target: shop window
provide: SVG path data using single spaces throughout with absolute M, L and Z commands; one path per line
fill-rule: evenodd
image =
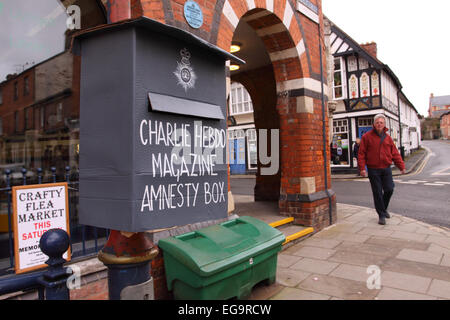
M 358 126 L 361 127 L 372 127 L 373 125 L 373 118 L 359 118 L 358 121 Z
M 333 136 L 332 141 L 330 146 L 331 152 L 331 164 L 337 166 L 335 165 L 349 166 L 349 147 L 348 124 L 348 119 L 343 119 L 341 120 L 337 120 L 333 121 Z

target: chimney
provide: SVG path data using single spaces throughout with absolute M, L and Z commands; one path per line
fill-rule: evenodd
M 362 48 L 367 51 L 370 55 L 376 59 L 377 59 L 377 44 L 374 42 L 369 42 L 371 43 L 361 44 L 361 46 Z

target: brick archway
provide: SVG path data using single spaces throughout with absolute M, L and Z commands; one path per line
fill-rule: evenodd
M 274 200 L 269 195 L 278 194 L 279 206 L 281 214 L 295 217 L 297 223 L 314 227 L 319 230 L 336 220 L 335 197 L 330 189 L 330 173 L 328 165 L 324 164 L 323 147 L 323 125 L 328 123 L 327 114 L 322 112 L 322 94 L 320 70 L 320 62 L 319 41 L 323 41 L 319 35 L 319 26 L 297 12 L 291 1 L 235 1 L 229 0 L 224 2 L 217 37 L 217 45 L 223 48 L 229 48 L 234 32 L 240 19 L 244 19 L 262 40 L 269 55 L 273 71 L 271 76 L 275 79 L 276 111 L 279 122 L 278 126 L 268 119 L 273 119 L 272 110 L 263 110 L 265 119 L 258 119 L 258 110 L 255 110 L 255 125 L 261 128 L 280 128 L 280 169 L 279 176 L 256 176 L 255 200 Z M 267 93 L 258 93 L 257 84 L 265 75 L 245 74 L 233 78 L 245 85 L 252 97 Z M 329 154 L 328 140 L 326 140 L 326 149 Z
M 198 1 L 203 10 L 204 22 L 200 29 L 191 29 L 183 17 L 183 0 L 109 0 L 109 21 L 114 22 L 111 17 L 120 20 L 133 18 L 143 15 L 188 31 L 226 50 L 230 47 L 234 32 L 240 19 L 245 19 L 262 39 L 269 54 L 272 63 L 276 89 L 276 110 L 279 117 L 280 139 L 280 183 L 279 202 L 280 214 L 294 216 L 297 223 L 313 227 L 318 231 L 336 220 L 336 199 L 330 187 L 329 147 L 328 134 L 323 135 L 323 128 L 328 133 L 328 122 L 327 113 L 324 109 L 327 89 L 321 84 L 326 82 L 326 67 L 321 73 L 321 60 L 325 63 L 326 59 L 321 59 L 320 46 L 324 47 L 323 36 L 320 31 L 323 27 L 321 0 L 309 0 L 310 4 L 316 8 L 316 15 L 296 10 L 297 1 L 291 0 L 210 0 Z

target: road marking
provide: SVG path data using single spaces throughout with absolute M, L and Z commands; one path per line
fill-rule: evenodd
M 439 176 L 443 176 L 450 175 L 450 172 L 444 172 L 444 171 L 448 171 L 448 170 L 450 171 L 450 167 L 443 169 L 435 172 L 431 174 L 434 176 L 438 175 Z
M 444 184 L 436 183 L 424 183 L 424 185 L 431 186 L 444 186 Z
M 398 179 L 394 180 L 395 182 L 407 184 L 414 184 L 425 183 L 429 181 L 417 180 L 405 180 L 407 181 L 401 180 L 396 180 Z
M 450 182 L 435 181 L 434 182 L 434 183 L 438 183 L 448 185 L 450 185 Z

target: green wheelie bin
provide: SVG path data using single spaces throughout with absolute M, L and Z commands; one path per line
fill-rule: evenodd
M 277 262 L 277 254 L 281 250 L 285 237 L 281 232 L 262 221 L 248 216 L 244 216 L 239 218 L 177 236 L 161 239 L 158 245 L 163 252 L 167 283 L 169 291 L 173 291 L 174 298 L 188 300 L 224 300 L 234 298 L 242 299 L 249 296 L 254 285 L 262 281 L 271 284 L 275 282 Z

